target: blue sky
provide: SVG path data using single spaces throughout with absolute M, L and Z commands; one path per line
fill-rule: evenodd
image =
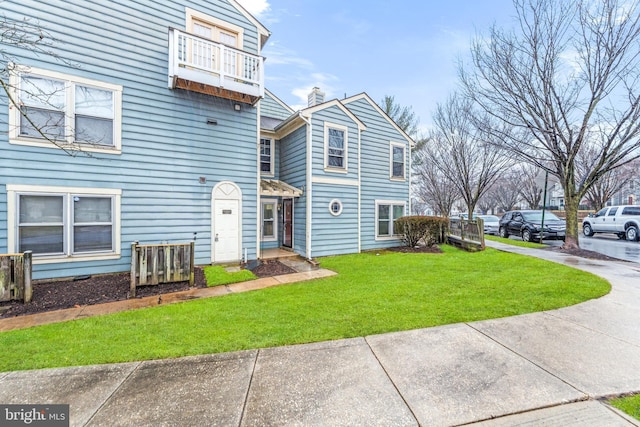
M 444 101 L 457 84 L 456 61 L 468 54 L 471 39 L 478 33 L 484 33 L 492 23 L 510 26 L 514 12 L 511 0 L 425 0 L 419 1 L 385 0 L 238 0 L 241 4 L 265 25 L 273 33 L 262 52 L 266 58 L 265 71 L 267 88 L 295 109 L 306 107 L 306 97 L 312 87 L 318 86 L 327 94 L 327 100 L 366 92 L 378 103 L 386 95 L 393 95 L 401 106 L 411 106 L 420 119 L 421 127 L 424 131 L 431 121 L 431 115 L 437 103 Z

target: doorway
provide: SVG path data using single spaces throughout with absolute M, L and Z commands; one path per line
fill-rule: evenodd
M 283 240 L 282 245 L 287 248 L 293 248 L 293 199 L 283 199 Z

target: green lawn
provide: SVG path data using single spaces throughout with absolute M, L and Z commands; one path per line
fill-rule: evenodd
M 204 268 L 204 273 L 207 284 L 210 287 L 235 283 L 251 280 L 257 278 L 250 270 L 243 270 L 232 272 L 227 272 L 223 266 L 208 266 Z
M 250 292 L 126 312 L 74 321 L 0 333 L 0 371 L 155 359 L 329 340 L 507 316 L 562 307 L 604 295 L 611 289 L 607 282 L 593 275 L 560 265 L 533 258 L 487 249 L 483 252 L 469 253 L 444 245 L 442 254 L 368 253 L 322 258 L 322 267 L 337 271 L 338 276 Z
M 488 235 L 485 234 L 485 239 L 516 246 L 524 247 L 529 248 L 544 248 L 548 247 L 548 245 L 532 242 L 528 242 L 521 240 L 517 240 L 506 238 L 506 239 L 498 236 Z
M 640 394 L 632 396 L 618 399 L 611 400 L 610 403 L 615 407 L 635 418 L 640 420 Z

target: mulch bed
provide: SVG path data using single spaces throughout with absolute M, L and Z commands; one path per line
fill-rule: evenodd
M 615 258 L 596 252 L 578 248 L 568 249 L 564 249 L 558 246 L 551 246 L 543 250 L 553 251 L 584 258 L 597 260 L 614 261 L 625 262 L 627 261 Z
M 264 260 L 263 262 L 251 271 L 258 277 L 269 277 L 279 275 L 295 273 L 297 271 L 289 267 L 276 260 Z
M 442 251 L 439 247 L 434 245 L 435 246 L 421 246 L 413 247 L 405 246 L 393 247 L 386 249 L 394 252 L 409 253 L 442 253 Z
M 32 301 L 28 304 L 18 301 L 13 301 L 0 303 L 0 318 L 12 317 L 40 313 L 50 311 L 124 300 L 129 299 L 130 285 L 130 273 L 116 273 L 93 276 L 83 280 L 57 280 L 34 283 Z M 141 286 L 136 289 L 136 298 L 151 296 L 186 290 L 190 289 L 188 282 L 177 282 L 155 285 Z M 265 277 L 283 274 L 296 273 L 292 269 L 276 261 L 270 261 L 261 265 L 253 271 L 258 277 Z M 206 288 L 206 282 L 202 268 L 195 267 L 194 286 L 198 288 Z

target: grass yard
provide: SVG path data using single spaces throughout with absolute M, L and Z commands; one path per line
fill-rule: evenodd
M 516 240 L 507 238 L 503 238 L 498 236 L 488 235 L 485 234 L 485 239 L 502 243 L 528 248 L 544 248 L 548 247 L 547 245 L 533 242 L 528 242 L 521 240 Z
M 204 268 L 204 273 L 208 287 L 218 286 L 252 280 L 257 278 L 250 270 L 243 270 L 232 272 L 227 272 L 223 266 L 208 266 Z
M 442 254 L 419 254 L 384 252 L 321 258 L 322 267 L 337 271 L 339 276 L 256 291 L 120 313 L 0 333 L 0 371 L 134 361 L 202 354 L 329 340 L 501 317 L 562 307 L 605 295 L 611 288 L 607 282 L 591 274 L 542 260 L 488 249 L 482 252 L 469 253 L 444 245 Z
M 629 415 L 639 420 L 640 420 L 640 394 L 636 395 L 618 399 L 611 400 L 609 403 L 613 406 L 619 409 Z

